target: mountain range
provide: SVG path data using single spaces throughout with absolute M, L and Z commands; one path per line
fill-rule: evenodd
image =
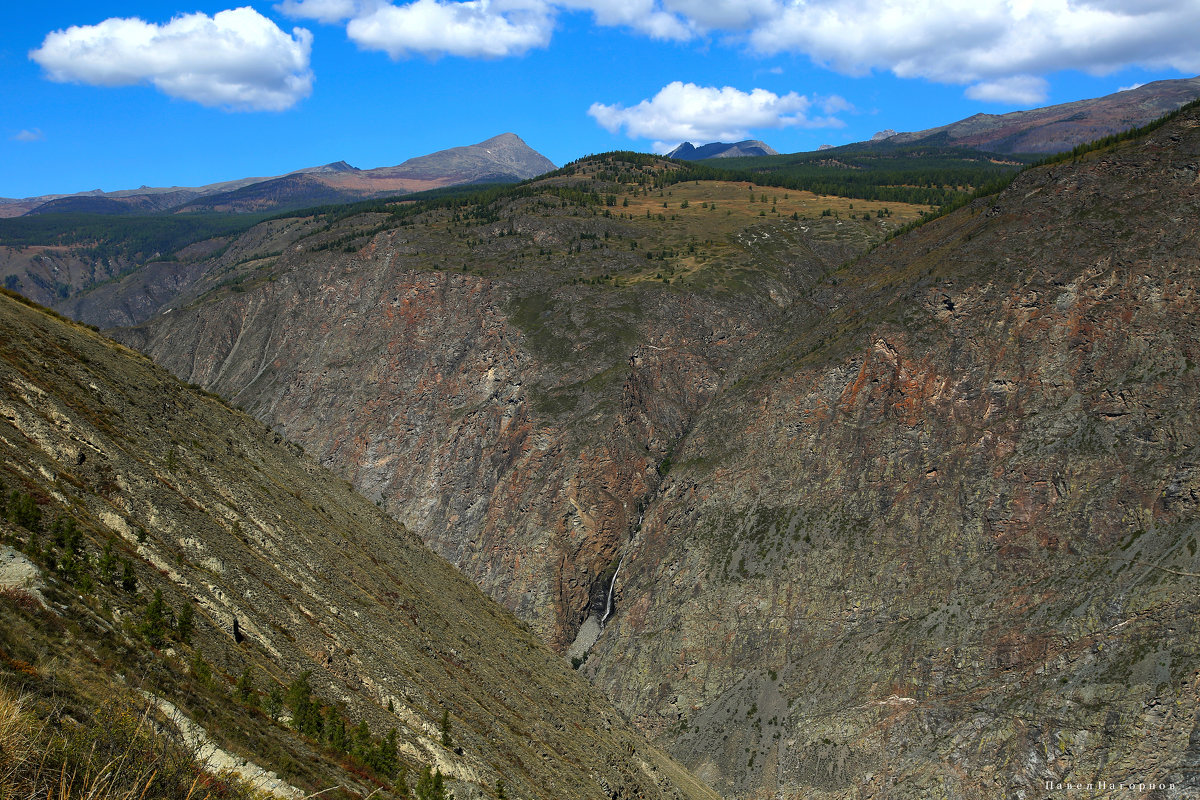
M 351 166 L 344 161 L 298 170 L 283 176 L 263 178 L 246 178 L 198 187 L 143 188 L 113 192 L 93 191 L 70 195 L 52 195 L 16 200 L 0 200 L 0 217 L 57 213 L 87 213 L 122 214 L 200 211 L 238 213 L 272 211 L 409 193 L 461 184 L 520 181 L 555 169 L 555 165 L 514 134 L 506 133 L 473 145 L 456 147 L 408 160 L 396 166 L 362 170 Z
M 778 155 L 778 152 L 762 141 L 756 140 L 745 140 L 737 143 L 714 142 L 697 147 L 688 142 L 683 143 L 668 153 L 666 157 L 690 161 L 720 158 Z
M 1146 124 L 1200 96 L 1200 77 L 1156 81 L 1094 99 L 1087 99 L 1041 108 L 998 115 L 980 113 L 950 124 L 915 132 L 899 133 L 888 131 L 891 135 L 873 138 L 872 142 L 900 145 L 922 144 L 964 147 L 1004 154 L 1029 153 L 1047 154 L 1061 152 L 1081 144 Z
M 321 697 L 381 735 L 398 718 L 409 763 L 441 763 L 462 790 L 498 798 L 497 779 L 531 796 L 705 797 L 799 796 L 832 800 L 1057 796 L 1047 784 L 1163 784 L 1146 796 L 1189 797 L 1200 791 L 1200 600 L 1200 473 L 1194 444 L 1200 434 L 1200 232 L 1200 105 L 1192 102 L 1146 127 L 1006 175 L 1001 184 L 942 210 L 891 199 L 821 195 L 643 154 L 616 153 L 584 158 L 533 182 L 439 200 L 320 209 L 198 239 L 100 281 L 64 282 L 57 309 L 105 331 L 124 346 L 10 301 L 5 309 L 4 479 L 17 517 L 35 494 L 47 517 L 77 508 L 96 553 L 113 530 L 141 580 L 159 587 L 174 608 L 191 596 L 206 613 L 203 644 L 231 679 L 252 649 L 255 669 L 280 683 L 308 669 Z M 438 711 L 463 733 L 462 754 L 440 743 Z M 115 590 L 103 599 L 128 618 L 143 611 Z M 243 615 L 250 646 L 240 647 L 228 618 Z M 454 566 L 505 612 L 451 574 L 439 557 Z M 129 349 L 207 393 L 186 390 Z M 51 258 L 49 245 L 25 245 L 22 258 Z M 13 675 L 32 657 L 24 650 L 3 661 Z M 28 549 L 29 536 L 11 521 L 5 535 Z M 384 655 L 389 641 L 402 648 L 394 673 Z
M 1200 96 L 1200 77 L 1147 83 L 1098 98 L 1081 100 L 1052 106 L 997 115 L 980 113 L 956 122 L 920 131 L 899 133 L 891 129 L 878 132 L 869 141 L 845 145 L 841 149 L 859 149 L 865 146 L 889 147 L 918 145 L 965 148 L 1000 154 L 1045 154 L 1061 152 L 1082 144 L 1149 123 Z M 714 142 L 697 147 L 686 141 L 666 155 L 670 158 L 696 160 L 780 155 L 759 139 L 734 143 Z M 840 149 L 826 144 L 820 151 Z

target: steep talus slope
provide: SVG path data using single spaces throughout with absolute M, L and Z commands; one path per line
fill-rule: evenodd
M 482 208 L 480 220 L 451 209 L 381 232 L 350 220 L 288 248 L 264 278 L 235 291 L 213 292 L 120 336 L 180 375 L 235 401 L 304 445 L 348 478 L 369 498 L 383 503 L 433 547 L 562 650 L 572 643 L 588 616 L 601 616 L 620 552 L 674 447 L 708 399 L 757 352 L 758 342 L 802 288 L 882 234 L 883 220 L 759 218 L 760 200 L 747 201 L 746 185 L 677 184 L 666 192 L 647 192 L 638 184 L 600 186 L 594 197 L 575 188 L 585 176 L 578 173 Z M 330 237 L 353 252 L 320 249 Z M 707 200 L 720 190 L 721 214 Z M 611 189 L 612 205 L 600 205 L 599 198 Z
M 496 796 L 499 779 L 513 798 L 709 798 L 712 793 L 627 727 L 601 697 L 514 618 L 367 500 L 299 454 L 299 449 L 245 415 L 183 385 L 139 355 L 83 328 L 5 296 L 0 296 L 0 481 L 6 494 L 0 532 L 41 564 L 49 609 L 6 591 L 0 603 L 0 681 L 51 693 L 68 684 L 111 681 L 162 695 L 205 724 L 234 750 L 262 761 L 310 791 L 338 785 L 371 793 L 367 773 L 339 761 L 318 743 L 291 737 L 250 704 L 240 713 L 204 705 L 205 696 L 237 706 L 219 687 L 197 695 L 197 658 L 209 659 L 220 687 L 244 670 L 259 686 L 294 682 L 305 670 L 320 702 L 379 739 L 396 727 L 399 758 L 413 769 L 432 763 L 452 778 L 459 798 Z M 162 615 L 150 614 L 155 589 L 170 608 L 196 610 L 191 635 L 164 633 Z M 124 577 L 113 578 L 114 553 L 126 562 Z
M 714 399 L 686 439 L 622 566 L 617 613 L 584 668 L 632 719 L 730 796 L 990 798 L 1069 795 L 1044 791 L 1044 781 L 1175 783 L 1175 788 L 1140 796 L 1191 797 L 1200 792 L 1200 519 L 1200 412 L 1200 255 L 1200 118 L 1194 110 L 1148 136 L 1080 159 L 1024 172 L 1006 192 L 919 228 L 834 273 L 808 300 L 827 311 L 818 324 L 797 325 L 758 370 Z

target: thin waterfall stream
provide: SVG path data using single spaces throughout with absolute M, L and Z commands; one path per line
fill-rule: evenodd
M 613 598 L 616 581 L 623 563 L 624 554 L 622 554 L 612 578 L 608 592 L 605 612 L 600 621 L 602 628 L 611 615 L 613 607 Z
M 566 655 L 577 668 L 581 664 L 600 636 L 607 622 L 613 615 L 615 608 L 615 599 L 616 583 L 623 565 L 625 553 L 621 552 L 617 565 L 609 582 L 603 614 L 599 615 L 593 612 L 581 625 L 575 639 L 567 650 Z M 639 514 L 637 522 L 633 529 L 633 535 L 639 531 L 645 512 Z
M 624 552 L 622 552 L 619 559 L 617 567 L 613 574 L 608 591 L 605 611 L 603 616 L 600 621 L 601 628 L 603 627 L 611 615 L 613 610 L 613 602 L 616 582 L 624 559 Z M 636 524 L 633 529 L 633 536 L 639 531 L 644 518 L 644 511 L 641 511 Z M 633 537 L 631 534 L 631 541 Z

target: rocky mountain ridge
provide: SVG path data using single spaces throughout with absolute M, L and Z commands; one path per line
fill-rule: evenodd
M 953 123 L 920 131 L 899 133 L 887 131 L 891 136 L 871 138 L 874 143 L 907 144 L 922 143 L 965 147 L 1002 154 L 1049 154 L 1071 150 L 1075 146 L 1144 125 L 1200 97 L 1200 76 L 1195 78 L 1155 81 L 1101 97 L 998 115 L 980 113 Z
M 759 140 L 744 140 L 736 143 L 712 142 L 698 147 L 689 142 L 683 143 L 665 155 L 669 158 L 692 161 L 719 158 L 778 155 L 778 152 L 765 143 Z
M 674 465 L 623 558 L 616 614 L 584 667 L 633 719 L 728 796 L 804 792 L 811 797 L 1042 797 L 1045 784 L 1135 781 L 1165 786 L 1150 797 L 1192 797 L 1200 788 L 1196 597 L 1200 527 L 1192 487 L 1197 384 L 1197 229 L 1188 223 L 1200 210 L 1200 115 L 1194 110 L 1144 138 L 1022 174 L 1005 192 L 918 228 L 832 273 L 794 309 L 796 323 L 739 391 L 718 394 L 674 453 Z M 629 675 L 663 677 L 630 685 Z
M 55 195 L 0 201 L 0 217 L 55 213 L 99 213 L 214 212 L 241 213 L 282 210 L 325 203 L 346 202 L 383 195 L 400 194 L 468 183 L 524 180 L 555 169 L 555 165 L 511 132 L 472 145 L 456 147 L 407 160 L 395 166 L 359 170 L 343 161 L 294 171 L 282 176 L 246 178 L 195 187 L 143 188 L 110 192 L 96 190 L 68 195 Z
M 894 217 L 862 212 L 853 221 L 822 214 L 828 200 L 799 194 L 778 200 L 784 211 L 766 220 L 741 186 L 680 183 L 659 192 L 643 190 L 639 182 L 665 174 L 669 161 L 629 170 L 630 180 L 618 187 L 606 178 L 627 165 L 612 163 L 599 160 L 471 212 L 443 209 L 376 235 L 372 215 L 347 219 L 326 232 L 317 220 L 277 224 L 277 237 L 251 246 L 282 250 L 234 292 L 201 279 L 163 316 L 114 335 L 151 353 L 187 380 L 211 387 L 286 431 L 419 532 L 425 540 L 564 651 L 603 605 L 621 546 L 636 525 L 638 507 L 660 482 L 672 449 L 713 393 L 754 358 L 756 343 L 803 286 L 915 213 L 894 205 Z M 678 209 L 669 217 L 659 211 L 669 191 Z M 323 347 L 312 349 L 314 331 L 322 331 Z

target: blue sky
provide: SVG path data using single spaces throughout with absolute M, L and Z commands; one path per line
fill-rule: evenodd
M 653 150 L 680 142 L 761 138 L 784 153 L 867 139 L 879 129 L 918 130 L 981 112 L 997 113 L 1102 95 L 1130 85 L 1200 74 L 1200 0 L 927 0 L 921 4 L 889 0 L 286 0 L 241 6 L 227 2 L 99 2 L 7 3 L 0 13 L 0 197 L 18 197 L 89 190 L 201 184 L 247 176 L 276 174 L 339 160 L 369 169 L 511 130 L 559 165 L 589 153 L 618 149 Z

